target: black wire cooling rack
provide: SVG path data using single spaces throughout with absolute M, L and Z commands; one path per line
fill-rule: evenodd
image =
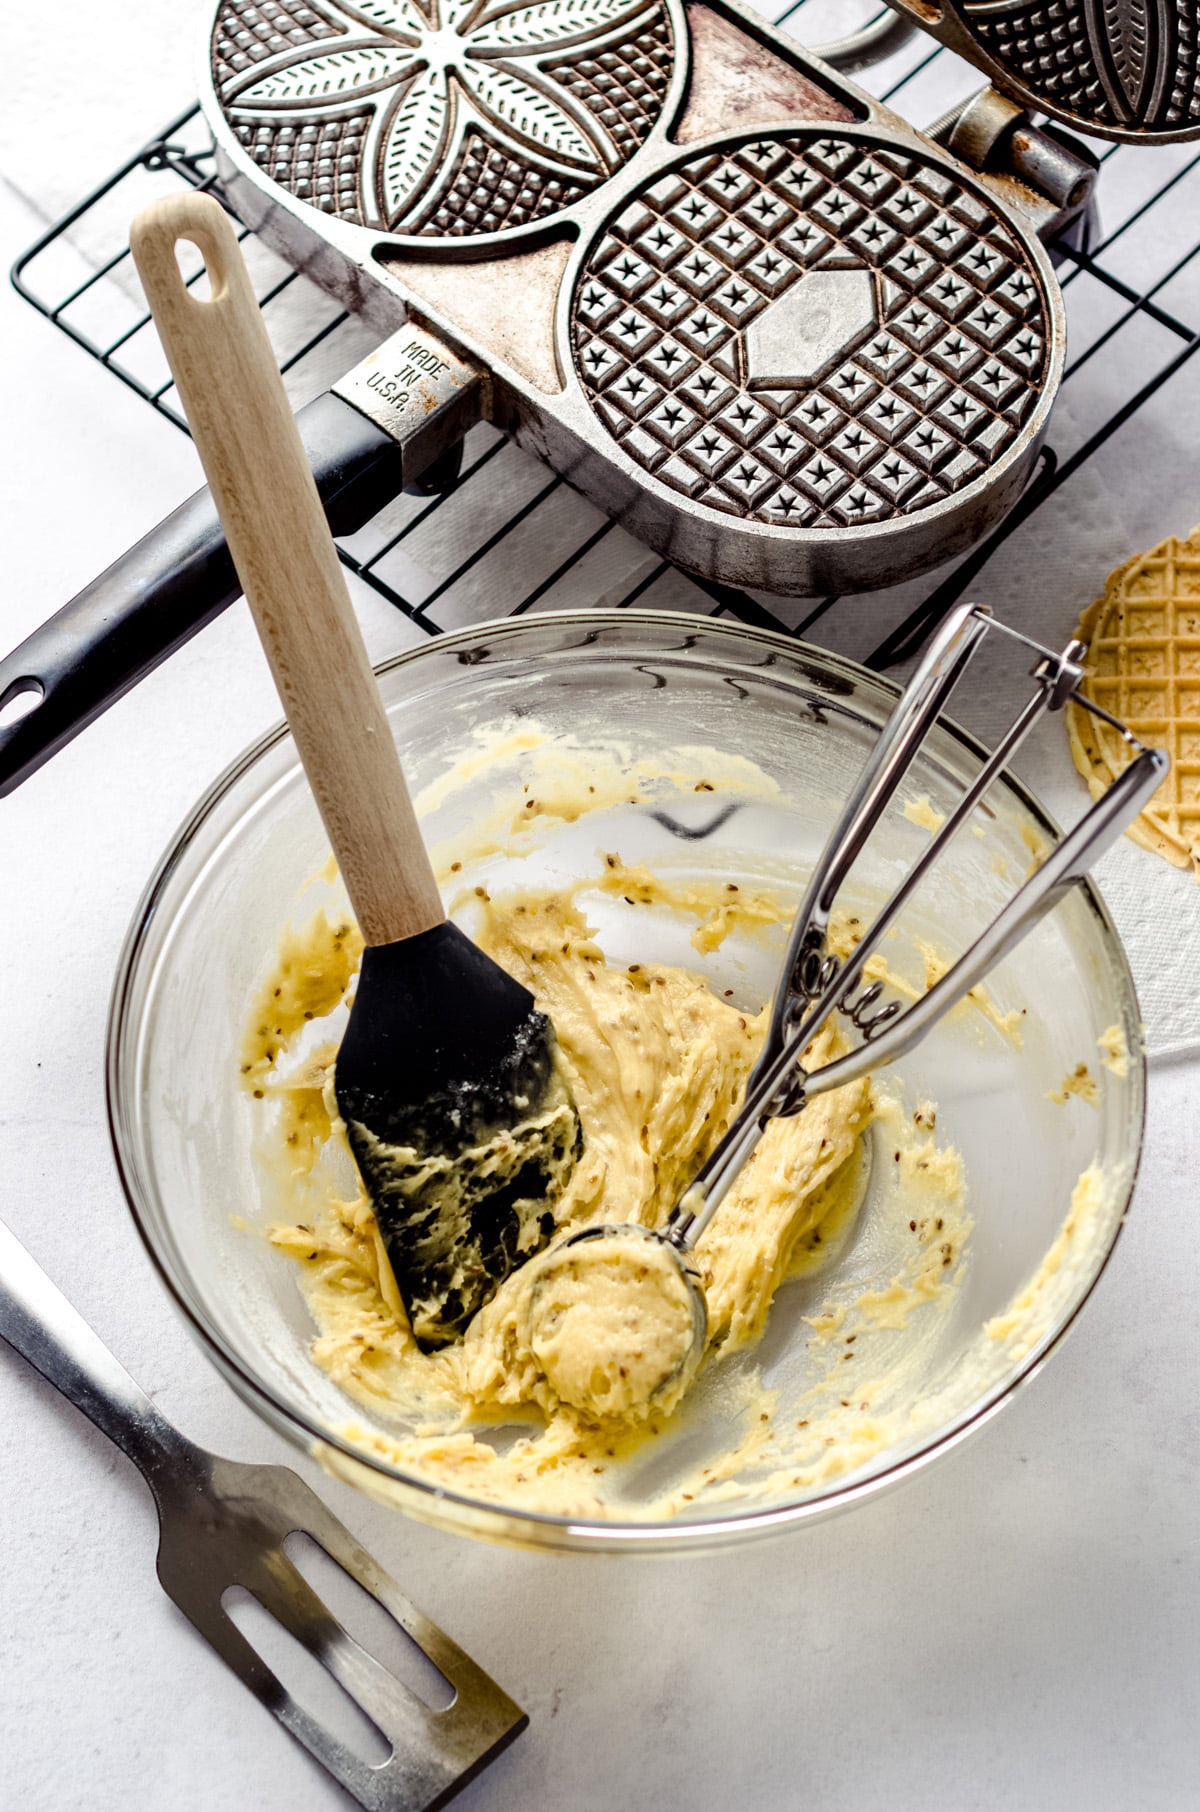
M 457 481 L 434 498 L 399 497 L 338 550 L 348 568 L 429 635 L 493 616 L 580 604 L 646 605 L 724 615 L 805 638 L 823 639 L 846 598 L 790 600 L 749 593 L 691 578 L 659 559 L 494 428 L 473 429 Z M 1069 359 L 1050 435 L 1026 492 L 998 529 L 950 571 L 871 597 L 871 622 L 886 631 L 865 653 L 866 664 L 882 669 L 908 658 L 1001 545 L 1019 532 L 1200 348 L 1200 265 L 1200 150 L 1185 146 L 1152 151 L 1095 142 L 1103 225 L 1086 244 L 1064 242 L 1051 247 L 1068 306 Z M 131 265 L 127 223 L 154 195 L 182 185 L 217 188 L 208 133 L 197 107 L 174 120 L 36 241 L 12 270 L 17 290 L 77 344 L 186 433 L 185 424 Z M 375 344 L 375 335 L 242 230 L 259 300 L 295 406 L 317 394 Z M 913 122 L 926 125 L 979 87 L 979 73 L 920 36 L 858 79 Z M 880 15 L 875 4 L 796 0 L 774 17 L 802 42 L 813 43 Z M 1171 209 L 1170 259 L 1141 260 L 1139 234 Z M 1103 359 L 1103 384 L 1081 375 Z

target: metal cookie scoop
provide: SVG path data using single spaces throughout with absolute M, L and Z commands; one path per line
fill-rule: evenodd
M 585 1229 L 546 1256 L 545 1265 L 566 1263 L 592 1239 L 619 1237 L 656 1244 L 692 1300 L 691 1334 L 663 1346 L 661 1371 L 644 1379 L 648 1406 L 665 1410 L 679 1400 L 699 1365 L 707 1330 L 706 1309 L 694 1249 L 773 1118 L 799 1113 L 813 1096 L 845 1085 L 909 1052 L 1057 904 L 1140 811 L 1158 787 L 1170 764 L 1164 751 L 1146 747 L 1080 691 L 1084 645 L 1073 641 L 1059 655 L 997 622 L 983 608 L 967 604 L 954 611 L 940 630 L 896 707 L 813 873 L 790 933 L 766 1040 L 736 1119 L 700 1169 L 660 1231 L 630 1224 Z M 1069 698 L 1116 727 L 1135 754 L 1104 797 L 1095 802 L 949 972 L 906 1010 L 896 1000 L 878 1007 L 883 984 L 877 982 L 855 995 L 868 960 L 951 838 L 965 822 L 1042 714 L 1064 707 Z M 1038 688 L 901 884 L 842 964 L 827 950 L 827 932 L 837 896 L 942 707 L 989 629 L 1007 635 L 1039 655 L 1032 673 Z M 802 1068 L 803 1053 L 835 1009 L 846 1015 L 862 1034 L 861 1045 L 811 1074 Z M 532 1313 L 535 1353 L 552 1296 L 546 1286 L 535 1286 Z M 603 1362 L 618 1364 L 615 1350 Z
M 133 1460 L 152 1489 L 161 1525 L 156 1569 L 163 1588 L 196 1629 L 275 1717 L 359 1804 L 373 1812 L 429 1812 L 443 1805 L 526 1727 L 526 1715 L 455 1643 L 429 1621 L 296 1474 L 280 1466 L 238 1464 L 198 1448 L 166 1421 L 6 1226 L 0 1223 L 0 1335 Z M 358 1643 L 311 1588 L 285 1551 L 285 1539 L 295 1531 L 307 1534 L 384 1608 L 456 1690 L 453 1704 L 433 1711 Z M 321 1663 L 388 1741 L 392 1754 L 373 1767 L 295 1700 L 230 1618 L 223 1597 L 234 1586 L 242 1587 Z

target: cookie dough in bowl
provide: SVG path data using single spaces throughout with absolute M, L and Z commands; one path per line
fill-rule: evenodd
M 1122 951 L 1096 894 L 1080 889 L 906 1060 L 773 1126 L 696 1250 L 709 1307 L 706 1349 L 691 1387 L 635 1415 L 631 1380 L 598 1374 L 581 1359 L 596 1288 L 565 1289 L 553 1315 L 530 1316 L 538 1260 L 516 1270 L 454 1346 L 426 1355 L 413 1340 L 334 1115 L 328 1077 L 358 958 L 355 929 L 289 739 L 280 731 L 253 749 L 202 800 L 151 882 L 121 960 L 109 1032 L 109 1087 L 116 1154 L 135 1216 L 162 1274 L 209 1354 L 245 1399 L 334 1471 L 421 1519 L 496 1539 L 576 1550 L 690 1546 L 762 1533 L 848 1503 L 954 1444 L 1003 1402 L 1060 1338 L 1103 1268 L 1128 1203 L 1139 1148 L 1144 1080 L 1136 1005 Z M 586 1138 L 548 1254 L 573 1232 L 607 1222 L 659 1226 L 738 1105 L 800 886 L 896 697 L 887 682 L 780 636 L 660 612 L 533 617 L 443 637 L 381 670 L 381 685 L 451 913 L 531 988 L 554 1019 Z M 868 969 L 904 997 L 924 989 L 1008 899 L 1054 828 L 1019 787 L 995 786 Z M 978 757 L 968 737 L 939 725 L 853 876 L 833 931 L 849 947 L 958 796 Z M 859 1034 L 837 1019 L 821 1035 L 833 1048 Z M 1063 1094 L 1082 1062 L 1096 1087 Z

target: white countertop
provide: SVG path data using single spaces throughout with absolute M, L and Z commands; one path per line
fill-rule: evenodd
M 245 610 L 233 609 L 0 806 L 4 1168 L 0 1213 L 170 1418 L 217 1452 L 296 1465 L 414 1597 L 527 1708 L 531 1727 L 457 1802 L 465 1812 L 618 1808 L 995 1812 L 1065 1807 L 1114 1812 L 1199 1805 L 1200 1623 L 1198 1611 L 1200 1280 L 1196 1243 L 1200 1063 L 1154 1067 L 1142 1181 L 1118 1253 L 1065 1349 L 974 1443 L 849 1513 L 737 1552 L 678 1562 L 538 1558 L 419 1528 L 325 1479 L 239 1405 L 192 1342 L 143 1256 L 112 1167 L 104 1115 L 101 1052 L 108 992 L 120 942 L 148 872 L 185 811 L 217 770 L 279 713 Z M 25 1365 L 0 1347 L 0 1806 L 287 1812 L 349 1803 L 212 1655 L 157 1587 L 152 1503 L 132 1467 Z M 0 297 L 4 425 L 0 517 L 6 550 L 0 648 L 14 644 L 196 485 L 191 445 L 5 288 Z M 181 5 L 83 3 L 57 8 L 53 42 L 37 37 L 27 8 L 5 70 L 6 112 L 0 142 L 0 254 L 7 265 L 57 210 L 190 99 Z M 364 618 L 376 657 L 412 636 L 392 611 L 371 599 Z M 121 46 L 107 35 L 118 16 L 123 40 L 139 29 L 137 101 L 124 99 Z M 1194 411 L 1169 459 L 1200 452 Z

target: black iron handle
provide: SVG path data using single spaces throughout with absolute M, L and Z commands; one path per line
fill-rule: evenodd
M 196 493 L 0 662 L 0 709 L 24 693 L 38 696 L 37 704 L 14 722 L 0 725 L 0 796 L 15 789 L 69 741 L 241 595 L 240 588 L 212 498 L 206 488 Z M 395 438 L 338 396 L 326 392 L 298 413 L 297 421 L 333 534 L 355 532 L 404 487 L 404 453 Z

